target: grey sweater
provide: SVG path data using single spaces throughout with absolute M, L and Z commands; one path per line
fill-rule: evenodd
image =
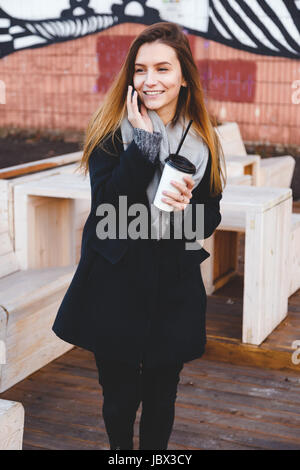
M 159 132 L 154 131 L 153 133 L 147 131 L 143 129 L 138 128 L 134 128 L 133 133 L 133 139 L 145 157 L 149 158 L 154 163 L 158 158 L 162 136 L 163 135 Z

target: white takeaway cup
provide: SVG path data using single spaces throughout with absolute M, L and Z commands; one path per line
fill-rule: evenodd
M 178 188 L 171 184 L 173 180 L 183 184 L 186 186 L 186 183 L 183 177 L 188 175 L 193 176 L 196 172 L 196 167 L 186 158 L 182 156 L 178 155 L 170 154 L 168 158 L 165 161 L 164 169 L 159 183 L 155 197 L 153 202 L 154 206 L 163 211 L 172 212 L 174 209 L 174 207 L 162 201 L 161 199 L 169 196 L 162 194 L 164 190 L 165 191 L 169 191 L 177 193 L 181 193 Z

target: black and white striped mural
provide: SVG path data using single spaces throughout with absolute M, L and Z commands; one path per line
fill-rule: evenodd
M 162 21 L 172 21 L 182 26 L 187 33 L 197 35 L 239 49 L 259 54 L 286 57 L 300 59 L 300 0 L 134 0 L 113 1 L 105 0 L 53 0 L 49 1 L 33 0 L 0 0 L 0 58 L 22 49 L 40 47 L 58 42 L 73 40 L 111 27 L 123 23 L 139 23 L 147 25 Z

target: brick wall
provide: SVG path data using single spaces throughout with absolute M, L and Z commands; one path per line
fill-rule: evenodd
M 0 78 L 5 84 L 5 104 L 0 104 L 1 127 L 8 127 L 68 130 L 85 130 L 89 118 L 101 102 L 113 75 L 117 73 L 130 43 L 139 32 L 144 29 L 144 25 L 125 24 L 116 26 L 103 32 L 71 41 L 40 48 L 23 50 L 12 54 L 0 60 Z M 294 145 L 300 145 L 300 104 L 292 103 L 292 93 L 296 94 L 296 90 L 292 88 L 292 83 L 300 79 L 300 63 L 296 60 L 256 55 L 231 48 L 194 36 L 189 36 L 190 42 L 206 94 L 207 105 L 212 113 L 221 121 L 238 121 L 245 141 Z

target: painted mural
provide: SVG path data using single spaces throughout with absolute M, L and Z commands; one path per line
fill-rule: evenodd
M 112 27 L 122 23 L 138 23 L 147 25 L 162 21 L 172 21 L 183 27 L 186 33 L 206 38 L 234 48 L 258 54 L 300 59 L 300 0 L 134 0 L 113 1 L 105 0 L 53 0 L 49 2 L 37 0 L 0 0 L 0 58 L 23 49 L 40 47 L 59 42 L 74 40 Z

